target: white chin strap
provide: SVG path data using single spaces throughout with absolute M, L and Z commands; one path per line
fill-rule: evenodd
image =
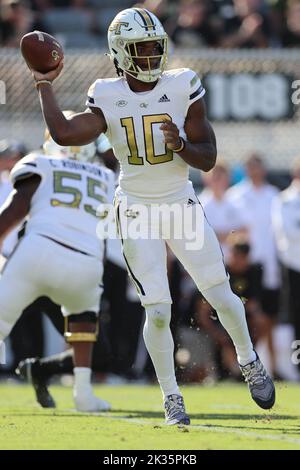
M 138 73 L 126 70 L 125 71 L 127 74 L 140 81 L 150 83 L 148 82 L 153 82 L 157 81 L 160 76 L 161 76 L 162 72 L 160 69 L 155 69 L 151 71 L 151 75 L 150 73 L 137 67 L 139 69 Z
M 160 69 L 155 69 L 150 72 L 152 72 L 151 75 L 148 73 L 144 71 L 141 71 L 137 76 L 138 80 L 140 80 L 146 82 L 153 82 L 157 80 L 160 77 L 161 73 Z

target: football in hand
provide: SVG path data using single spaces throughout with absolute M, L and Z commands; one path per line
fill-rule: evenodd
M 57 68 L 57 67 L 64 56 L 62 47 L 54 37 L 44 32 L 34 31 L 23 36 L 21 40 L 20 46 L 22 54 L 28 66 L 32 69 L 42 73 L 46 73 Z

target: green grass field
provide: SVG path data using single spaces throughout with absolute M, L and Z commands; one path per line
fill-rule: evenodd
M 192 425 L 188 427 L 171 427 L 164 425 L 160 392 L 157 386 L 118 386 L 114 387 L 97 386 L 96 390 L 99 396 L 110 401 L 114 408 L 112 412 L 94 415 L 78 413 L 73 410 L 72 389 L 55 386 L 51 389 L 57 402 L 57 410 L 44 410 L 35 403 L 32 389 L 28 386 L 0 384 L 0 449 L 103 449 L 107 450 L 142 449 L 152 450 L 167 449 L 173 450 L 190 449 L 300 449 L 300 386 L 282 383 L 277 386 L 277 404 L 271 412 L 260 410 L 251 400 L 245 385 L 219 385 L 212 387 L 193 386 L 183 387 L 186 405 L 192 419 Z

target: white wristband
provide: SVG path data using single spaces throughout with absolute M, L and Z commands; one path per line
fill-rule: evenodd
M 52 85 L 52 82 L 48 80 L 38 80 L 40 81 L 36 81 L 35 86 L 38 90 L 38 86 L 41 84 L 47 84 Z

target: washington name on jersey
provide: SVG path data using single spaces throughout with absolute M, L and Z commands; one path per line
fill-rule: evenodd
M 26 233 L 36 233 L 48 237 L 91 255 L 102 259 L 104 248 L 104 242 L 98 239 L 96 234 L 97 226 L 99 222 L 98 209 L 101 203 L 106 204 L 112 202 L 114 190 L 114 174 L 109 170 L 97 165 L 53 156 L 53 157 L 32 153 L 22 159 L 13 169 L 10 175 L 13 184 L 36 173 L 41 177 L 41 182 L 33 196 L 26 226 Z
M 88 92 L 87 105 L 91 108 L 95 107 L 102 109 L 107 125 L 107 136 L 120 163 L 120 190 L 126 194 L 144 201 L 155 202 L 167 201 L 184 193 L 188 183 L 188 164 L 177 154 L 166 147 L 163 133 L 159 126 L 166 120 L 171 120 L 176 124 L 182 137 L 186 138 L 184 128 L 185 120 L 190 104 L 204 96 L 205 91 L 197 74 L 189 69 L 178 69 L 164 72 L 156 85 L 151 91 L 136 93 L 131 90 L 125 78 L 105 79 L 96 80 Z

